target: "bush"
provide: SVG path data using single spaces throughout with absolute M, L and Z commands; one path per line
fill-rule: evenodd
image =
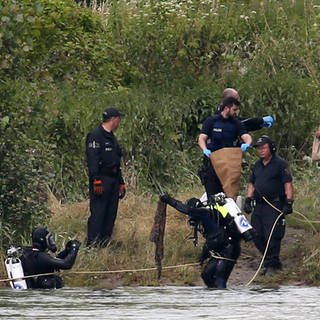
M 32 139 L 26 134 L 31 118 L 27 117 L 28 113 L 34 112 L 29 109 L 28 101 L 31 97 L 29 94 L 30 87 L 16 86 L 14 82 L 9 82 L 1 85 L 0 90 L 0 104 L 1 108 L 0 115 L 0 178 L 1 182 L 0 189 L 0 205 L 1 225 L 0 232 L 2 232 L 1 240 L 5 245 L 15 240 L 19 240 L 26 235 L 30 233 L 31 228 L 36 224 L 44 221 L 47 216 L 48 212 L 46 197 L 48 186 L 52 178 L 52 166 L 50 160 L 52 147 L 40 140 Z
M 9 212 L 10 203 L 16 203 L 16 213 L 23 207 L 21 194 L 31 194 L 32 190 L 37 190 L 32 197 L 40 205 L 38 194 L 45 192 L 43 181 L 62 200 L 78 200 L 86 197 L 87 187 L 84 153 L 84 143 L 87 132 L 100 123 L 102 111 L 109 105 L 116 105 L 127 114 L 116 135 L 125 150 L 125 177 L 129 185 L 142 191 L 158 192 L 162 189 L 185 189 L 199 183 L 196 172 L 201 160 L 201 154 L 195 140 L 204 119 L 215 110 L 224 87 L 236 87 L 242 96 L 242 116 L 275 115 L 277 121 L 273 128 L 253 134 L 268 133 L 276 142 L 281 154 L 290 160 L 303 158 L 310 150 L 312 135 L 319 118 L 318 104 L 320 98 L 314 93 L 318 91 L 320 61 L 318 51 L 319 34 L 318 17 L 319 6 L 295 1 L 268 2 L 212 1 L 98 1 L 98 10 L 77 5 L 74 1 L 32 0 L 4 0 L 0 6 L 0 20 L 1 156 L 3 160 L 1 174 L 6 181 L 2 187 L 2 211 Z M 9 176 L 24 179 L 22 184 L 9 180 Z M 31 175 L 33 169 L 37 174 Z
M 119 54 L 115 48 L 111 47 L 108 40 L 109 36 L 104 27 L 99 17 L 91 12 L 78 6 L 72 1 L 41 0 L 37 1 L 27 0 L 19 1 L 7 0 L 0 10 L 1 15 L 0 26 L 1 31 L 0 54 L 2 60 L 1 67 L 3 76 L 14 78 L 21 77 L 31 80 L 37 79 L 48 82 L 65 80 L 76 81 L 102 80 L 110 86 L 117 86 L 121 77 L 121 69 L 117 67 L 117 58 Z

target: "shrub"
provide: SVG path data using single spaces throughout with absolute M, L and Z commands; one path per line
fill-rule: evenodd
M 52 178 L 52 167 L 50 163 L 51 147 L 42 141 L 32 139 L 26 134 L 26 130 L 30 124 L 31 119 L 26 115 L 34 111 L 29 109 L 28 101 L 30 98 L 28 89 L 18 85 L 16 87 L 14 82 L 9 82 L 1 85 L 0 90 L 0 159 L 0 212 L 1 226 L 0 231 L 2 234 L 1 240 L 5 244 L 15 240 L 20 240 L 24 235 L 29 234 L 32 227 L 39 222 L 44 221 L 48 213 L 46 198 L 47 188 Z

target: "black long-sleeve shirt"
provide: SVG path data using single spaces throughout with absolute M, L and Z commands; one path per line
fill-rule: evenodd
M 123 182 L 120 165 L 121 166 L 122 151 L 113 132 L 109 132 L 103 129 L 102 124 L 87 135 L 86 144 L 86 149 L 87 163 L 89 174 L 90 179 L 100 178 L 101 177 L 107 175 L 119 176 L 120 183 L 124 183 Z

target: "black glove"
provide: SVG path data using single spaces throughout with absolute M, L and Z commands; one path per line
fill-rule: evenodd
M 253 200 L 254 199 L 250 197 L 246 197 L 244 207 L 244 212 L 248 214 L 250 214 L 252 212 L 253 208 L 252 204 Z
M 172 199 L 167 193 L 163 193 L 165 194 L 160 195 L 160 200 L 165 203 L 169 203 Z
M 286 215 L 291 214 L 293 211 L 293 200 L 289 199 L 286 199 L 283 209 L 283 214 Z
M 66 251 L 69 252 L 74 251 L 78 251 L 80 247 L 81 244 L 80 241 L 76 240 L 69 240 L 66 245 Z
M 180 203 L 181 205 L 181 202 L 176 200 L 176 199 L 173 198 L 169 195 L 165 193 L 160 196 L 160 200 L 164 203 L 165 203 L 175 208 L 179 211 L 181 211 L 181 210 L 177 208 Z

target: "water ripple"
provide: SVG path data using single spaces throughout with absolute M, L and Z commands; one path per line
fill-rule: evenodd
M 92 320 L 113 319 L 158 319 L 223 319 L 234 320 L 249 317 L 255 320 L 268 319 L 279 320 L 285 319 L 304 320 L 307 314 L 308 320 L 319 320 L 320 308 L 318 303 L 320 294 L 320 288 L 312 287 L 248 288 L 242 287 L 229 290 L 209 290 L 202 287 L 191 287 L 168 286 L 164 287 L 126 287 L 109 290 L 94 290 L 90 288 L 67 288 L 50 291 L 41 290 L 27 291 L 15 291 L 8 288 L 0 290 L 0 319 L 58 319 L 88 319 Z

